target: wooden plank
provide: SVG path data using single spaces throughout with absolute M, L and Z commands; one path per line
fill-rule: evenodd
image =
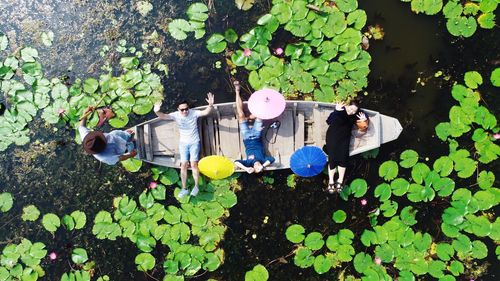
M 322 147 L 325 143 L 326 136 L 326 132 L 328 128 L 326 121 L 331 111 L 325 109 L 319 106 L 318 106 L 314 108 L 313 115 L 313 136 L 314 144 L 319 147 Z
M 272 166 L 281 167 L 285 167 L 289 165 L 289 160 L 291 155 L 294 151 L 294 118 L 293 111 L 287 108 L 277 120 L 281 123 L 276 135 L 276 130 L 272 128 L 266 128 L 264 132 L 265 136 L 263 136 L 264 140 L 264 145 L 267 145 L 267 150 L 269 154 L 276 158 L 276 162 Z M 275 139 L 275 143 L 268 143 L 268 141 L 273 141 Z
M 152 150 L 154 156 L 166 156 L 178 158 L 180 157 L 178 150 L 179 144 L 179 131 L 174 121 L 170 120 L 162 120 L 151 125 L 152 137 Z
M 151 161 L 153 158 L 152 145 L 151 147 L 152 141 L 151 127 L 150 124 L 145 124 L 143 128 L 144 132 L 143 137 L 144 135 L 144 144 L 146 160 Z
M 202 146 L 203 147 L 202 152 L 203 150 L 202 156 L 206 156 L 213 155 L 217 152 L 216 151 L 215 134 L 214 121 L 212 117 L 206 117 L 201 120 L 201 125 L 200 127 L 202 131 L 202 134 L 200 134 Z
M 239 126 L 237 118 L 233 115 L 227 115 L 225 116 L 221 116 L 218 122 L 219 144 L 220 149 L 215 153 L 218 155 L 222 155 L 230 159 L 234 160 L 241 159 L 242 154 L 240 150 L 240 137 Z
M 295 119 L 294 126 L 295 127 L 294 134 L 294 149 L 296 150 L 304 146 L 305 144 L 305 126 L 304 121 L 305 119 L 304 112 L 300 111 L 298 111 Z

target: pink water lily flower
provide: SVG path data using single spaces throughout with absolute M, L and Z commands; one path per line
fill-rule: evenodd
M 66 110 L 63 108 L 59 108 L 57 112 L 58 112 L 58 115 L 62 115 L 65 114 Z
M 57 254 L 55 252 L 51 252 L 49 255 L 49 259 L 52 261 L 56 260 L 57 258 Z
M 151 183 L 150 181 L 149 188 L 151 189 L 155 189 L 157 186 L 157 182 L 153 181 Z
M 376 257 L 374 261 L 376 263 L 374 264 L 381 265 L 381 261 L 382 263 L 381 259 L 382 258 Z
M 243 52 L 243 54 L 245 57 L 249 57 L 252 53 L 250 49 L 249 48 L 245 48 Z
M 499 140 L 500 138 L 500 133 L 497 133 L 492 136 L 497 140 Z
M 283 49 L 279 47 L 275 49 L 275 54 L 278 55 L 278 56 L 283 54 Z
M 362 207 L 363 206 L 367 205 L 367 200 L 365 199 L 361 199 L 360 204 L 361 202 Z

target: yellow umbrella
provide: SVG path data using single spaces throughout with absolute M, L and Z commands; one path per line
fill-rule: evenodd
M 208 177 L 212 179 L 222 179 L 231 176 L 234 172 L 234 166 L 233 162 L 224 156 L 212 155 L 213 156 L 208 156 L 201 159 L 198 164 L 199 169 L 201 173 Z

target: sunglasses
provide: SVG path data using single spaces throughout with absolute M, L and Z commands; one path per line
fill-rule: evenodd
M 181 108 L 183 109 L 179 108 L 179 111 L 184 112 L 186 112 L 190 109 L 188 108 Z

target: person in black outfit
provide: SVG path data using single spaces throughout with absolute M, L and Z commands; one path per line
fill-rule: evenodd
M 343 182 L 349 155 L 349 148 L 351 136 L 351 130 L 356 122 L 367 122 L 367 117 L 364 112 L 360 111 L 356 102 L 352 102 L 348 105 L 341 103 L 336 105 L 335 110 L 331 113 L 326 121 L 329 126 L 326 135 L 326 152 L 328 155 L 328 173 L 329 177 L 328 192 L 332 193 L 342 191 L 343 187 Z M 334 179 L 337 169 L 339 176 L 336 182 Z

